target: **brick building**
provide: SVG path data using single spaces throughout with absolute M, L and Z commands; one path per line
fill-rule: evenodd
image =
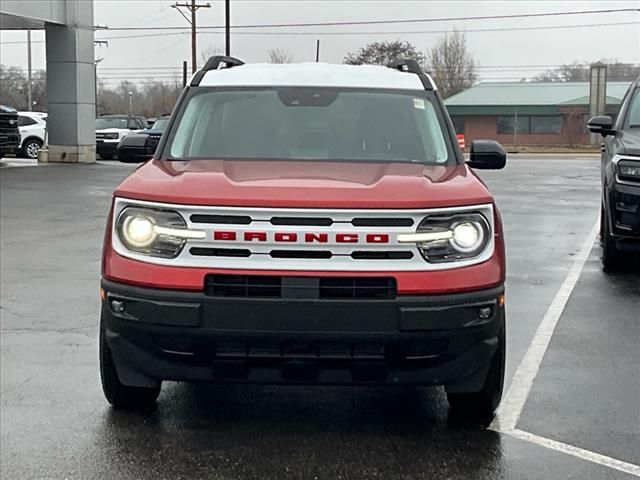
M 467 146 L 475 139 L 494 139 L 507 146 L 576 146 L 589 144 L 589 136 L 586 129 L 589 107 L 589 82 L 543 83 L 519 82 L 484 82 L 447 99 L 445 103 L 454 123 L 457 133 L 464 134 Z M 615 117 L 623 96 L 629 86 L 629 82 L 608 82 L 607 87 L 606 113 Z

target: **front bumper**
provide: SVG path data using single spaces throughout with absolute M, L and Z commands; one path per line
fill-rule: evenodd
M 11 153 L 16 152 L 19 148 L 21 142 L 21 138 L 19 134 L 11 134 L 0 133 L 0 152 L 5 153 Z
M 211 297 L 203 293 L 172 291 L 135 287 L 103 280 L 102 324 L 121 381 L 127 385 L 152 386 L 163 380 L 266 383 L 338 384 L 445 385 L 450 392 L 480 391 L 497 346 L 499 333 L 504 329 L 503 287 L 460 294 L 399 297 L 387 300 L 357 299 L 336 300 L 240 298 Z
M 96 151 L 100 156 L 105 155 L 109 155 L 114 156 L 117 152 L 117 147 L 120 140 L 115 140 L 111 141 L 109 140 L 96 140 Z
M 640 252 L 640 184 L 636 185 L 629 183 L 620 183 L 614 182 L 608 189 L 608 200 L 610 228 L 618 249 L 625 251 L 631 251 Z

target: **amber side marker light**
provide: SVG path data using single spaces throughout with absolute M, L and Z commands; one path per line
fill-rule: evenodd
M 498 306 L 502 307 L 503 306 L 505 305 L 505 296 L 506 295 L 503 294 L 499 295 L 497 301 L 498 299 Z
M 102 288 L 100 288 L 100 296 L 101 300 L 106 300 L 106 293 L 104 289 Z

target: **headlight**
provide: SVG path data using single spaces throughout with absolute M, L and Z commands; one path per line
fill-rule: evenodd
M 154 231 L 154 223 L 152 218 L 137 216 L 127 216 L 124 220 L 122 228 L 123 238 L 127 244 L 137 248 L 142 248 L 150 246 L 156 238 L 156 234 Z
M 620 160 L 617 165 L 617 172 L 619 177 L 624 180 L 640 181 L 640 161 L 634 161 Z
M 147 255 L 165 258 L 175 258 L 182 250 L 188 239 L 204 239 L 206 235 L 204 231 L 188 229 L 184 218 L 176 212 L 168 210 L 158 210 L 149 208 L 127 207 L 120 214 L 116 223 L 116 232 L 121 242 L 128 250 Z
M 439 263 L 450 262 L 477 257 L 486 249 L 491 239 L 491 229 L 488 221 L 482 213 L 470 212 L 472 213 L 440 214 L 430 215 L 422 221 L 415 234 L 398 235 L 399 243 L 416 243 L 424 258 L 430 263 Z

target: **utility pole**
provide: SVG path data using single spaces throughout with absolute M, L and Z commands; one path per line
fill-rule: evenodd
M 98 68 L 98 64 L 104 60 L 104 58 L 98 57 L 94 59 L 94 100 L 95 104 L 96 116 L 98 116 L 98 104 L 99 106 L 98 97 L 98 77 L 97 72 Z M 104 40 L 94 40 L 94 45 L 101 46 L 108 46 L 108 41 Z M 94 25 L 94 30 L 107 30 L 109 26 L 101 25 Z
M 319 62 L 320 54 L 320 39 L 317 39 L 316 46 L 316 58 L 315 60 L 317 64 Z
M 226 56 L 231 56 L 230 39 L 230 0 L 225 0 L 225 46 Z
M 27 44 L 28 50 L 27 54 L 28 72 L 28 111 L 33 111 L 32 90 L 32 61 L 31 38 L 31 32 L 29 28 L 27 31 Z
M 94 93 L 95 97 L 95 102 L 96 116 L 98 116 L 98 80 L 97 72 L 98 64 L 104 60 L 104 58 L 96 58 L 94 61 L 94 73 L 95 89 Z
M 191 38 L 192 60 L 192 73 L 195 73 L 197 68 L 197 60 L 196 35 L 197 31 L 196 16 L 196 12 L 201 8 L 209 8 L 212 6 L 208 3 L 204 4 L 197 4 L 195 0 L 191 0 L 191 3 L 176 3 L 170 6 L 176 9 L 187 21 L 191 26 Z M 187 16 L 180 8 L 185 8 L 190 12 L 190 16 Z

